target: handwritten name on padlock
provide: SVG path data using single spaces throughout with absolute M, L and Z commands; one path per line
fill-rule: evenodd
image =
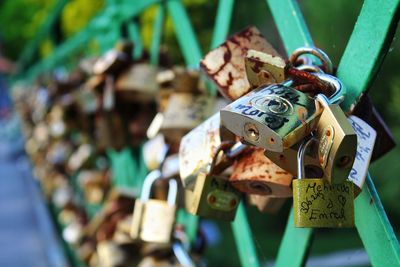
M 348 119 L 350 123 L 357 135 L 357 151 L 355 159 L 351 170 L 348 179 L 354 183 L 358 188 L 355 193 L 358 194 L 361 190 L 366 178 L 369 164 L 371 159 L 376 138 L 377 134 L 375 130 L 365 122 L 359 118 L 355 116 L 349 116 Z
M 296 89 L 279 84 L 280 85 L 273 85 L 257 89 L 240 98 L 221 110 L 221 122 L 225 127 L 248 143 L 268 150 L 280 152 L 299 141 L 300 137 L 306 135 L 313 129 L 316 122 L 315 118 L 319 115 L 314 100 L 305 94 L 296 90 Z
M 352 227 L 354 224 L 354 219 L 353 182 L 347 182 L 340 184 L 330 184 L 322 179 L 306 179 L 307 183 L 298 183 L 302 180 L 293 180 L 293 187 L 297 189 L 293 191 L 294 205 L 294 210 L 298 212 L 295 217 L 295 225 L 301 227 Z

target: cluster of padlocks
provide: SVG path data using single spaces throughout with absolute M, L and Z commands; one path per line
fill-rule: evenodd
M 354 199 L 362 190 L 370 161 L 381 156 L 393 147 L 391 134 L 366 96 L 353 105 L 351 114 L 345 114 L 339 105 L 346 97 L 345 85 L 334 76 L 334 69 L 329 58 L 323 51 L 313 47 L 300 47 L 286 60 L 272 47 L 256 28 L 249 27 L 227 39 L 225 43 L 210 52 L 199 62 L 201 71 L 175 66 L 156 66 L 149 64 L 145 56 L 138 60 L 132 58 L 132 42 L 121 42 L 101 57 L 82 60 L 76 70 L 66 75 L 61 73 L 51 76 L 42 76 L 28 89 L 16 90 L 16 103 L 22 119 L 27 151 L 33 161 L 35 173 L 58 221 L 62 226 L 62 236 L 82 261 L 89 266 L 201 266 L 205 241 L 200 232 L 197 236 L 197 242 L 190 242 L 185 224 L 176 219 L 179 210 L 204 218 L 233 221 L 240 203 L 254 205 L 262 212 L 278 212 L 285 200 L 293 197 L 294 222 L 296 227 L 354 227 Z M 207 94 L 207 86 L 216 86 L 222 98 Z M 203 73 L 213 82 L 207 83 Z

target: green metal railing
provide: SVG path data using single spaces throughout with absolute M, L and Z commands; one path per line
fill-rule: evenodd
M 150 0 L 132 1 L 126 0 L 118 4 L 110 2 L 100 14 L 90 22 L 88 26 L 75 36 L 58 47 L 53 54 L 24 73 L 23 77 L 30 79 L 61 64 L 64 59 L 76 51 L 91 39 L 98 37 L 99 33 L 105 33 L 119 29 L 120 25 L 129 21 L 129 35 L 142 50 L 138 24 L 131 20 L 152 5 L 158 5 L 158 12 L 154 22 L 151 49 L 151 63 L 157 65 L 165 18 L 169 14 L 172 20 L 179 45 L 187 65 L 197 66 L 202 54 L 199 44 L 181 0 L 166 0 L 162 1 Z M 341 107 L 348 112 L 352 106 L 368 88 L 378 71 L 379 67 L 388 51 L 399 19 L 399 0 L 365 0 L 351 36 L 337 70 L 337 75 L 347 87 L 347 96 Z M 374 266 L 400 266 L 400 246 L 384 210 L 372 180 L 368 174 L 362 193 L 355 201 L 355 217 L 357 230 L 371 261 Z M 293 0 L 266 0 L 274 19 L 288 55 L 299 46 L 312 46 L 313 42 L 297 2 Z M 311 244 L 313 229 L 295 228 L 293 224 L 293 210 L 289 216 L 285 231 L 277 257 L 276 266 L 302 266 L 306 261 Z M 239 256 L 242 266 L 260 266 L 254 244 L 244 205 L 240 205 L 236 218 L 232 225 Z M 235 0 L 219 0 L 211 48 L 215 47 L 225 39 L 229 30 Z M 50 33 L 51 25 L 56 20 L 50 16 L 42 30 L 42 34 L 29 45 L 21 60 L 29 63 L 40 42 L 39 38 L 43 38 Z M 198 221 L 196 217 L 180 214 L 184 221 L 192 241 L 196 234 Z M 60 0 L 55 10 L 59 15 L 66 0 Z M 214 94 L 216 89 L 209 87 L 209 93 Z M 112 43 L 108 42 L 107 47 L 111 47 Z M 135 51 L 136 56 L 140 52 Z

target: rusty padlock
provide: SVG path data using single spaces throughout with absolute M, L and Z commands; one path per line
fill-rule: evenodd
M 229 180 L 233 187 L 241 191 L 249 194 L 266 195 L 276 197 L 289 197 L 292 195 L 292 191 L 290 187 L 293 177 L 293 175 L 278 166 L 266 157 L 264 156 L 263 149 L 250 147 L 246 151 L 241 153 L 237 158 L 233 166 L 233 170 Z
M 243 95 L 249 91 L 251 87 L 246 77 L 245 67 L 243 59 L 249 49 L 252 49 L 267 53 L 273 56 L 281 57 L 280 56 L 273 47 L 269 44 L 256 27 L 247 27 L 247 28 L 230 37 L 221 45 L 217 48 L 211 51 L 201 60 L 200 65 L 202 70 L 215 84 L 222 95 L 226 98 L 233 100 Z

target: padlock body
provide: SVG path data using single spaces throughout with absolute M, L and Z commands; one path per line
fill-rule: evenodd
M 236 100 L 220 111 L 222 125 L 239 137 L 246 143 L 272 151 L 280 152 L 296 143 L 309 134 L 315 127 L 320 115 L 319 109 L 316 108 L 316 102 L 307 95 L 293 88 L 285 86 L 281 84 L 276 84 L 259 88 Z
M 186 199 L 185 203 L 187 211 L 192 214 L 204 217 L 232 221 L 235 217 L 237 208 L 242 194 L 231 186 L 226 177 L 214 175 L 208 175 L 205 173 L 201 172 L 196 179 L 196 185 L 194 191 L 185 190 L 185 195 Z
M 149 199 L 144 205 L 143 216 L 141 227 L 141 232 L 140 234 L 141 240 L 148 242 L 161 243 L 170 243 L 171 237 L 173 230 L 175 219 L 176 205 L 170 205 L 165 201 L 153 199 Z
M 172 139 L 179 139 L 188 132 L 200 124 L 212 114 L 215 99 L 205 95 L 195 95 L 188 93 L 173 93 L 170 97 L 169 101 L 164 113 L 163 112 L 164 118 L 160 130 L 161 133 L 165 135 L 165 137 Z
M 324 171 L 324 175 L 328 182 L 333 183 L 343 183 L 348 177 L 353 165 L 357 150 L 357 135 L 339 105 L 332 104 L 323 109 L 316 131 L 316 136 L 319 141 L 318 150 L 318 156 L 321 166 Z
M 197 177 L 199 172 L 209 172 L 212 161 L 218 147 L 221 143 L 221 139 L 234 141 L 234 135 L 227 131 L 220 128 L 220 114 L 216 113 L 183 137 L 180 144 L 179 157 L 180 177 L 183 185 L 186 189 L 193 190 L 195 186 Z
M 144 203 L 139 200 L 136 200 L 135 205 L 132 221 L 131 233 L 130 234 L 133 239 L 139 239 L 143 241 L 149 242 L 160 243 L 168 243 L 170 242 L 175 220 L 176 206 L 174 205 L 168 205 L 167 201 L 152 199 L 150 199 Z
M 331 228 L 354 227 L 354 191 L 352 182 L 346 181 L 341 184 L 330 184 L 323 179 L 295 179 L 293 182 L 293 199 L 294 223 L 296 227 Z
M 264 155 L 274 163 L 291 174 L 297 177 L 297 156 L 300 143 L 298 143 L 293 146 L 281 152 L 277 152 L 266 150 L 264 151 Z M 318 144 L 312 143 L 309 147 L 308 151 L 305 153 L 304 160 L 305 169 L 307 174 L 311 175 L 311 177 L 319 178 L 323 177 L 323 171 L 320 166 L 318 156 L 317 154 Z

